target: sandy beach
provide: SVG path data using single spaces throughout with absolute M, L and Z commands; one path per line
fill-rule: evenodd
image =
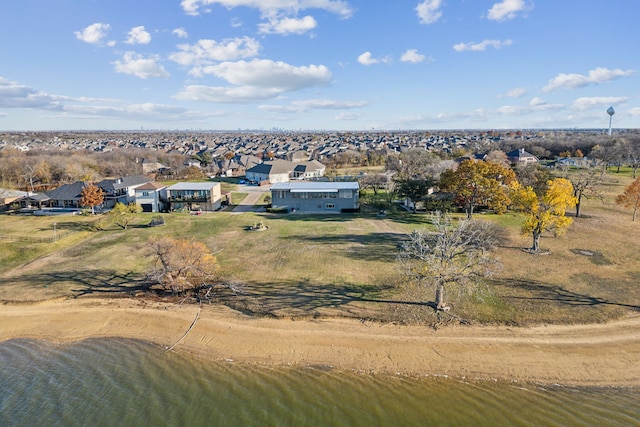
M 175 346 L 172 351 L 189 353 L 201 358 L 277 366 L 310 365 L 330 366 L 336 369 L 368 373 L 377 372 L 422 376 L 432 375 L 587 386 L 640 386 L 640 315 L 634 315 L 622 320 L 605 324 L 569 326 L 542 326 L 529 328 L 464 326 L 447 327 L 436 330 L 426 327 L 393 325 L 345 319 L 281 320 L 247 317 L 224 307 L 167 304 L 134 299 L 88 299 L 46 301 L 36 304 L 6 304 L 0 306 L 0 340 L 27 338 L 64 342 L 100 337 L 119 337 L 146 340 L 167 348 Z

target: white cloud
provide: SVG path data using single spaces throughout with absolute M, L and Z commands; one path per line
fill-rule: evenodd
M 185 29 L 181 27 L 182 28 L 177 28 L 172 31 L 172 34 L 177 36 L 179 38 L 188 38 L 188 34 L 186 30 Z
M 547 105 L 546 101 L 538 97 L 535 97 L 530 100 L 529 105 L 532 107 L 540 107 L 546 105 Z
M 592 70 L 585 76 L 577 73 L 571 74 L 566 74 L 562 73 L 553 78 L 549 82 L 543 89 L 544 92 L 548 92 L 560 89 L 573 89 L 594 84 L 600 84 L 622 77 L 628 77 L 637 73 L 635 70 L 624 70 L 618 69 L 612 70 L 605 68 L 599 67 Z
M 45 93 L 24 85 L 19 84 L 0 77 L 0 108 L 26 108 L 55 109 L 59 106 L 54 97 Z
M 295 91 L 313 87 L 324 86 L 330 83 L 331 74 L 327 67 L 320 65 L 314 65 L 298 67 L 282 62 L 255 59 L 251 61 L 226 62 L 201 68 L 202 74 L 209 74 L 227 81 L 234 86 L 226 87 L 210 87 L 202 85 L 193 85 L 185 87 L 176 97 L 180 99 L 214 102 L 235 103 L 244 103 L 272 99 L 285 92 Z
M 327 67 L 322 65 L 313 65 L 297 67 L 283 62 L 255 59 L 251 61 L 226 62 L 202 68 L 204 74 L 210 74 L 223 79 L 232 84 L 237 85 L 267 88 L 275 88 L 281 91 L 292 91 L 310 87 L 327 85 L 331 78 L 331 74 Z
M 94 44 L 98 44 L 106 37 L 108 32 L 110 29 L 110 25 L 101 23 L 95 23 L 88 26 L 81 31 L 74 32 L 76 38 L 87 43 Z
M 443 0 L 424 0 L 416 6 L 415 10 L 416 10 L 419 20 L 420 24 L 431 24 L 437 22 L 441 18 L 442 14 L 440 8 Z
M 367 51 L 358 56 L 357 60 L 360 64 L 368 66 L 371 65 L 383 62 L 387 62 L 387 59 L 383 59 L 373 58 L 371 52 Z
M 407 51 L 403 53 L 400 59 L 403 62 L 417 63 L 425 61 L 426 57 L 426 56 L 418 53 L 417 49 L 408 49 Z
M 239 104 L 256 102 L 274 98 L 282 92 L 276 89 L 266 90 L 262 88 L 246 86 L 238 87 L 212 87 L 201 85 L 188 85 L 174 97 L 178 99 L 193 101 L 198 101 L 218 103 L 235 103 Z
M 512 45 L 513 41 L 508 39 L 503 41 L 499 40 L 485 40 L 479 43 L 472 43 L 474 42 L 466 43 L 459 43 L 453 46 L 453 49 L 458 52 L 471 51 L 485 51 L 487 47 L 492 47 L 496 49 L 499 49 L 503 47 Z
M 201 8 L 205 8 L 204 12 L 208 12 L 207 6 L 214 5 L 219 5 L 229 9 L 237 7 L 245 7 L 254 8 L 260 10 L 263 16 L 273 16 L 274 14 L 285 13 L 293 15 L 302 10 L 311 9 L 318 9 L 333 13 L 345 18 L 351 17 L 353 11 L 346 1 L 340 0 L 182 0 L 181 5 L 186 14 L 192 15 L 196 15 L 200 14 Z
M 168 72 L 158 63 L 160 57 L 153 55 L 145 58 L 145 57 L 134 52 L 125 52 L 122 59 L 114 62 L 114 68 L 116 72 L 127 74 L 134 75 L 140 78 L 145 79 L 152 77 L 159 77 L 166 78 L 170 76 Z
M 336 110 L 361 108 L 369 104 L 365 101 L 339 101 L 327 99 L 310 99 L 312 100 L 295 101 L 288 105 L 261 105 L 259 108 L 264 111 L 283 113 L 295 113 L 304 112 L 309 110 L 326 109 L 334 109 Z
M 252 57 L 257 55 L 261 48 L 260 43 L 254 39 L 249 37 L 226 39 L 221 42 L 209 39 L 203 39 L 192 45 L 184 44 L 178 46 L 179 51 L 170 55 L 169 59 L 182 65 L 189 66 L 193 66 L 203 64 L 209 64 L 215 61 L 226 61 Z
M 503 95 L 499 95 L 499 97 L 517 98 L 525 96 L 527 92 L 526 88 L 520 87 L 512 89 L 508 91 Z
M 513 19 L 521 12 L 526 12 L 532 9 L 534 6 L 526 4 L 524 0 L 503 0 L 500 2 L 494 4 L 488 12 L 487 19 L 501 22 Z
M 146 31 L 144 26 L 138 26 L 131 29 L 128 34 L 128 39 L 124 42 L 127 44 L 149 44 L 151 41 L 151 37 L 150 33 Z
M 363 115 L 350 112 L 341 112 L 334 117 L 334 120 L 339 121 L 352 121 L 360 119 Z
M 605 108 L 611 105 L 616 104 L 622 104 L 630 99 L 626 97 L 583 97 L 575 100 L 572 106 L 573 109 L 582 111 L 594 108 Z
M 258 24 L 259 32 L 265 34 L 280 34 L 284 35 L 289 34 L 302 34 L 316 28 L 318 22 L 311 16 L 306 16 L 300 19 L 296 18 L 269 19 L 268 23 Z
M 635 116 L 640 116 L 640 107 L 634 107 L 636 108 L 631 108 L 628 112 L 630 115 Z

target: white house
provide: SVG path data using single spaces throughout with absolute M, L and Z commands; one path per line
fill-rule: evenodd
M 143 212 L 151 212 L 155 213 L 160 212 L 168 208 L 167 203 L 163 200 L 166 200 L 166 190 L 167 186 L 159 183 L 150 182 L 140 186 L 135 189 L 135 203 L 141 207 Z

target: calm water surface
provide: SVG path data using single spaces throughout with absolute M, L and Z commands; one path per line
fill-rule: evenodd
M 346 373 L 317 368 L 273 369 L 243 366 L 232 363 L 211 363 L 173 353 L 164 353 L 161 348 L 142 342 L 127 340 L 100 339 L 62 345 L 30 340 L 13 340 L 0 343 L 0 426 L 640 426 L 640 389 L 582 388 L 487 382 L 471 382 L 439 378 L 410 378 Z

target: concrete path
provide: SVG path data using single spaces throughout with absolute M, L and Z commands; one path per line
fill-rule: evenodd
M 243 185 L 238 187 L 238 192 L 244 192 L 248 193 L 246 197 L 233 209 L 232 213 L 260 212 L 264 211 L 264 205 L 255 205 L 259 201 L 263 194 L 269 192 L 269 187 L 261 187 L 255 186 Z

